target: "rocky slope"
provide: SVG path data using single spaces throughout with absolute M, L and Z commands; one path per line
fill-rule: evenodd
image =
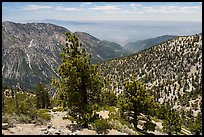
M 201 75 L 202 67 L 202 34 L 197 34 L 190 36 L 180 36 L 162 43 L 140 52 L 134 55 L 128 57 L 117 59 L 102 63 L 101 67 L 105 70 L 103 75 L 109 77 L 112 82 L 112 88 L 115 92 L 120 93 L 123 91 L 123 85 L 124 81 L 130 80 L 131 76 L 136 75 L 138 79 L 144 81 L 148 88 L 153 90 L 157 101 L 161 103 L 168 102 L 173 107 L 190 114 L 196 116 L 198 112 L 201 112 L 202 94 L 202 73 Z
M 56 25 L 45 23 L 29 23 L 25 24 L 10 22 L 3 22 L 2 25 L 2 78 L 4 82 L 8 85 L 16 85 L 17 83 L 23 88 L 29 89 L 35 87 L 39 82 L 46 83 L 46 84 L 50 82 L 52 77 L 57 75 L 56 69 L 60 63 L 60 58 L 59 54 L 61 51 L 66 38 L 65 32 L 71 32 L 67 29 Z M 115 48 L 110 43 L 101 41 L 98 39 L 86 33 L 76 32 L 75 34 L 77 35 L 87 49 L 89 53 L 91 52 L 93 56 L 92 62 L 108 60 L 109 59 L 124 56 L 125 51 L 119 44 L 117 48 Z
M 37 124 L 31 123 L 27 124 L 23 123 L 17 123 L 12 126 L 14 127 L 7 127 L 2 130 L 2 134 L 5 135 L 102 135 L 97 133 L 91 125 L 87 128 L 80 127 L 77 123 L 73 123 L 68 119 L 64 119 L 62 118 L 67 116 L 67 112 L 58 111 L 54 112 L 52 110 L 48 110 L 51 112 L 47 112 L 52 115 L 51 120 L 42 125 L 43 124 Z M 117 124 L 118 129 L 112 128 L 114 129 L 108 129 L 106 134 L 104 135 L 136 135 L 140 134 L 138 132 L 131 129 L 122 124 L 118 122 L 114 124 Z M 108 118 L 108 111 L 99 111 L 101 112 L 96 112 L 105 119 Z M 148 131 L 148 133 L 152 133 L 154 135 L 166 135 L 165 133 L 158 130 L 156 130 L 153 132 Z M 157 129 L 162 129 L 161 122 L 153 122 L 157 124 Z M 142 123 L 138 125 L 140 126 L 138 127 L 143 127 Z M 5 126 L 8 123 L 4 123 Z
M 112 42 L 106 41 L 102 41 L 94 37 L 87 33 L 83 32 L 75 32 L 74 34 L 79 37 L 81 41 L 85 46 L 87 50 L 87 52 L 92 53 L 94 62 L 99 61 L 105 61 L 114 58 L 125 56 L 127 56 L 129 52 L 121 46 L 119 44 Z
M 168 40 L 172 39 L 177 37 L 178 36 L 170 35 L 164 35 L 162 36 L 161 36 L 153 38 L 142 40 L 141 40 L 134 42 L 130 42 L 123 46 L 125 47 L 125 48 L 134 53 L 136 53 L 145 49 L 147 49 L 155 45 L 157 45 Z

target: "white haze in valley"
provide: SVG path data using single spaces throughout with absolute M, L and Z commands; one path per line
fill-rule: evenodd
M 159 36 L 166 35 L 176 35 L 180 36 L 187 35 L 192 35 L 198 33 L 202 33 L 202 23 L 198 22 L 181 22 L 159 21 L 91 21 L 72 21 L 60 20 L 46 19 L 48 20 L 29 21 L 32 22 L 37 22 L 52 23 L 66 28 L 72 32 L 76 32 L 77 31 L 82 32 L 86 32 L 97 38 L 101 40 L 106 40 L 110 41 L 115 42 L 123 46 L 123 45 L 128 43 L 129 42 L 134 42 L 138 40 L 142 40 Z

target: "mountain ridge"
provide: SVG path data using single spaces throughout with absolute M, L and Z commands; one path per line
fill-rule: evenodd
M 57 76 L 56 69 L 59 65 L 61 61 L 60 55 L 59 54 L 62 50 L 66 37 L 65 32 L 70 32 L 69 30 L 63 27 L 57 25 L 46 23 L 16 23 L 7 21 L 2 23 L 2 73 L 3 81 L 9 85 L 16 85 L 18 82 L 23 87 L 30 88 L 35 86 L 39 82 L 46 83 L 50 83 L 47 81 L 51 81 L 52 76 Z M 107 44 L 96 38 L 87 33 L 79 32 L 75 32 L 79 37 L 83 44 L 87 49 L 88 53 L 92 53 L 93 58 L 92 62 L 104 61 L 116 57 L 125 55 L 125 49 L 118 52 Z M 88 37 L 90 41 L 83 40 Z M 110 52 L 114 53 L 116 54 L 110 54 Z
M 161 35 L 163 36 L 159 36 L 152 38 L 145 39 L 143 40 L 139 40 L 135 42 L 130 42 L 123 46 L 126 48 L 126 49 L 135 53 L 136 53 L 143 50 L 147 49 L 155 45 L 157 45 L 168 40 L 178 37 L 175 35 Z
M 162 103 L 167 102 L 175 108 L 182 110 L 189 111 L 193 111 L 194 116 L 201 110 L 199 104 L 193 103 L 194 102 L 202 102 L 202 97 L 201 95 L 202 91 L 201 86 L 202 54 L 202 33 L 189 36 L 180 36 L 175 38 L 159 44 L 129 56 L 110 60 L 101 64 L 101 67 L 104 71 L 104 76 L 107 76 L 112 82 L 111 87 L 117 94 L 122 92 L 124 88 L 123 84 L 125 81 L 129 81 L 132 76 L 136 75 L 138 80 L 142 80 L 146 84 L 149 89 L 154 91 L 154 95 L 159 102 Z M 189 106 L 195 106 L 190 110 L 189 110 Z

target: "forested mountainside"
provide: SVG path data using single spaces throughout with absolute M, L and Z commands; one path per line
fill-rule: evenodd
M 162 35 L 164 36 L 159 36 L 154 38 L 144 39 L 146 40 L 141 40 L 134 42 L 130 42 L 123 46 L 125 47 L 125 48 L 134 53 L 136 53 L 145 49 L 147 49 L 155 45 L 157 45 L 168 40 L 178 37 L 174 35 Z
M 158 45 L 134 55 L 128 57 L 115 59 L 111 61 L 102 63 L 98 69 L 99 64 L 94 64 L 90 63 L 91 56 L 86 53 L 85 48 L 81 48 L 79 38 L 67 31 L 67 42 L 61 53 L 62 61 L 61 65 L 58 67 L 57 72 L 61 77 L 54 77 L 52 80 L 52 85 L 56 91 L 56 96 L 50 99 L 49 90 L 44 83 L 38 85 L 37 89 L 32 93 L 14 87 L 9 87 L 3 84 L 2 89 L 2 112 L 3 116 L 2 123 L 2 134 L 28 134 L 69 135 L 90 134 L 107 134 L 146 135 L 189 135 L 193 134 L 198 135 L 202 135 L 202 98 L 201 83 L 202 79 L 201 75 L 202 53 L 202 34 L 190 36 L 181 36 Z M 28 128 L 21 127 L 27 123 Z
M 27 23 L 25 24 L 10 22 L 7 21 L 2 23 L 2 77 L 3 81 L 8 85 L 16 85 L 17 83 L 23 88 L 32 88 L 36 86 L 39 82 L 47 84 L 50 82 L 52 77 L 57 75 L 56 73 L 56 69 L 60 63 L 60 53 L 65 42 L 66 37 L 64 32 L 71 32 L 67 29 L 56 25 L 45 23 Z M 89 53 L 92 52 L 92 62 L 102 61 L 126 55 L 126 51 L 119 45 L 120 49 L 118 47 L 114 48 L 113 44 L 110 42 L 104 42 L 86 33 L 77 32 L 75 33 L 82 42 Z
M 166 102 L 170 104 L 173 108 L 178 108 L 176 109 L 185 112 L 183 113 L 189 114 L 189 117 L 193 115 L 196 116 L 198 112 L 201 112 L 202 104 L 202 45 L 202 33 L 190 36 L 180 36 L 174 39 L 172 39 L 128 57 L 118 59 L 114 59 L 110 61 L 102 63 L 101 67 L 104 71 L 104 76 L 107 76 L 112 82 L 112 89 L 118 93 L 122 92 L 124 88 L 123 83 L 131 78 L 131 76 L 136 75 L 138 80 L 143 80 L 150 90 L 154 91 L 154 95 L 159 102 L 162 103 Z

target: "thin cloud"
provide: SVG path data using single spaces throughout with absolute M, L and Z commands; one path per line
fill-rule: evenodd
M 93 10 L 97 10 L 104 11 L 108 11 L 121 10 L 118 6 L 119 5 L 107 5 L 105 6 L 96 6 L 92 8 L 89 9 Z
M 145 6 L 147 7 L 143 7 L 142 11 L 144 12 L 151 13 L 194 13 L 203 9 L 202 8 L 201 6 L 153 6 L 155 7 L 151 6 Z
M 89 2 L 84 2 L 80 5 L 91 5 L 93 3 Z
M 57 6 L 53 9 L 63 11 L 77 11 L 81 9 L 77 8 L 72 7 L 70 8 L 62 6 Z
M 132 3 L 128 6 L 133 7 L 142 6 L 142 4 Z
M 48 9 L 52 8 L 52 6 L 48 6 L 36 5 L 32 4 L 34 5 L 28 5 L 20 8 L 23 10 L 37 10 L 44 9 Z

